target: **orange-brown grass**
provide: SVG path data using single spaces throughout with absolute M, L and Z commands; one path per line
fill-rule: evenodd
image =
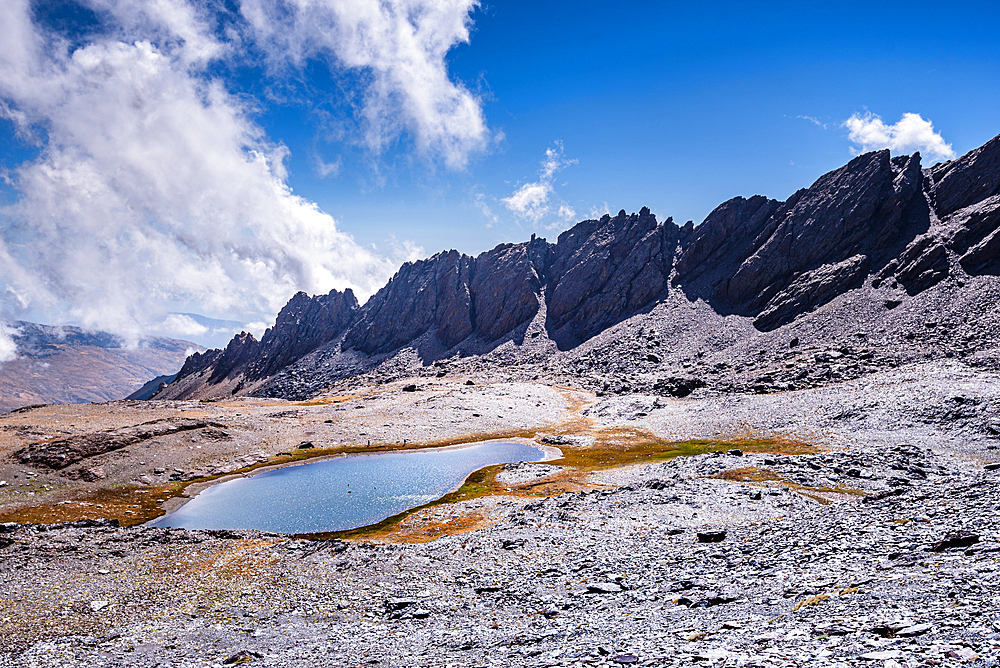
M 481 512 L 469 512 L 442 518 L 432 516 L 424 518 L 420 513 L 415 513 L 404 519 L 394 526 L 379 533 L 369 533 L 366 537 L 379 539 L 389 542 L 413 544 L 432 541 L 440 537 L 466 533 L 487 525 L 487 517 Z
M 649 461 L 665 460 L 680 456 L 690 456 L 737 448 L 745 452 L 796 455 L 818 452 L 816 448 L 803 443 L 779 437 L 752 437 L 718 440 L 699 439 L 676 442 L 663 441 L 646 430 L 627 427 L 615 427 L 594 430 L 597 441 L 593 446 L 585 448 L 565 448 L 563 457 L 558 463 L 568 466 L 590 470 L 604 469 Z
M 772 469 L 768 468 L 746 467 L 723 471 L 708 477 L 730 482 L 747 483 L 757 483 L 767 487 L 769 483 L 777 483 L 792 490 L 805 497 L 824 505 L 832 504 L 833 500 L 824 495 L 840 495 L 863 496 L 867 493 L 853 488 L 839 486 L 835 488 L 825 487 L 808 487 L 795 482 L 784 479 Z
M 162 485 L 141 488 L 129 485 L 120 487 L 97 489 L 78 496 L 67 503 L 43 504 L 18 508 L 0 512 L 0 522 L 37 523 L 47 524 L 88 519 L 104 518 L 118 520 L 124 527 L 143 523 L 164 513 L 159 503 L 177 494 L 179 485 Z

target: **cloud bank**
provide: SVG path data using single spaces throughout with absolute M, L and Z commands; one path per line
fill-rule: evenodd
M 908 154 L 918 151 L 931 162 L 955 158 L 956 154 L 951 145 L 945 142 L 942 136 L 934 130 L 931 121 L 923 119 L 919 114 L 905 113 L 897 123 L 889 126 L 878 116 L 869 112 L 863 115 L 855 113 L 843 124 L 848 130 L 848 139 L 858 147 L 854 152 L 864 152 L 888 148 L 893 152 L 900 154 Z
M 379 288 L 401 262 L 422 255 L 422 249 L 405 243 L 386 257 L 359 245 L 315 204 L 294 194 L 286 181 L 287 148 L 269 140 L 253 119 L 254 101 L 232 94 L 214 74 L 213 65 L 244 47 L 249 34 L 275 59 L 282 50 L 293 65 L 318 54 L 372 73 L 363 114 L 373 148 L 404 131 L 414 134 L 418 147 L 457 167 L 484 144 L 487 131 L 478 99 L 448 79 L 444 56 L 454 44 L 467 40 L 472 1 L 435 3 L 410 0 L 360 2 L 248 0 L 243 4 L 244 34 L 220 29 L 204 5 L 181 0 L 136 3 L 126 0 L 82 0 L 102 18 L 101 30 L 74 41 L 34 23 L 30 0 L 5 0 L 0 5 L 0 112 L 39 151 L 36 157 L 15 167 L 7 176 L 17 201 L 0 209 L 0 316 L 10 319 L 30 310 L 120 334 L 133 341 L 178 305 L 245 320 L 269 320 L 295 290 L 318 293 L 351 287 L 362 300 Z M 172 321 L 180 333 L 193 331 L 188 322 Z M 10 337 L 0 331 L 0 356 Z
M 569 159 L 565 157 L 562 143 L 557 141 L 552 148 L 547 149 L 541 164 L 538 181 L 523 184 L 510 196 L 501 200 L 507 209 L 513 213 L 516 217 L 536 223 L 553 214 L 562 222 L 568 222 L 576 217 L 576 211 L 565 202 L 552 202 L 556 199 L 554 185 L 555 174 L 564 168 L 577 162 L 575 159 Z

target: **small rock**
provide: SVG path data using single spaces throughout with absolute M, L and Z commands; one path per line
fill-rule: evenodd
M 621 586 L 613 582 L 599 582 L 588 585 L 586 593 L 591 594 L 604 594 L 619 593 L 623 590 Z
M 885 650 L 881 651 L 877 651 L 861 654 L 862 658 L 876 660 L 884 660 L 900 658 L 902 655 L 902 651 L 898 650 Z
M 697 532 L 697 539 L 699 543 L 716 543 L 721 542 L 726 538 L 727 532 L 725 531 L 710 531 L 706 532 Z
M 393 597 L 395 598 L 386 599 L 385 604 L 386 611 L 393 612 L 417 605 L 418 601 L 414 599 Z
M 638 658 L 634 655 L 630 654 L 624 654 L 613 657 L 612 661 L 619 664 L 634 664 L 638 662 Z
M 90 603 L 90 609 L 95 612 L 99 611 L 107 607 L 111 603 L 106 600 L 95 600 Z
M 979 542 L 979 535 L 963 531 L 958 531 L 946 535 L 942 540 L 937 542 L 930 550 L 934 552 L 942 552 L 952 548 L 969 547 Z
M 240 665 L 249 662 L 254 658 L 258 658 L 262 655 L 244 650 L 243 650 L 227 658 L 223 661 L 223 665 Z
M 930 624 L 923 623 L 915 625 L 902 629 L 896 633 L 896 637 L 913 637 L 925 633 L 934 627 Z
M 418 387 L 414 384 L 409 384 L 405 386 L 404 386 L 402 390 L 404 392 L 416 392 Z

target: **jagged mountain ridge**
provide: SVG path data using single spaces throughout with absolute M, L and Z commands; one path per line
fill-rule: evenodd
M 519 244 L 503 244 L 474 258 L 451 250 L 405 266 L 362 307 L 349 290 L 311 298 L 300 292 L 289 302 L 260 342 L 244 332 L 224 349 L 191 356 L 178 376 L 186 395 L 197 394 L 196 386 L 237 379 L 233 393 L 252 388 L 316 350 L 333 348 L 350 356 L 385 356 L 432 336 L 440 357 L 463 348 L 482 352 L 509 340 L 520 346 L 530 321 L 543 316 L 545 335 L 565 352 L 679 292 L 692 303 L 702 299 L 717 315 L 749 317 L 758 332 L 774 331 L 869 281 L 876 288 L 884 281 L 915 296 L 958 271 L 969 275 L 1000 274 L 1000 140 L 1000 136 L 961 158 L 922 170 L 919 155 L 891 157 L 888 150 L 863 154 L 782 202 L 761 196 L 735 198 L 720 205 L 698 226 L 659 222 L 648 210 L 581 222 L 560 235 L 554 244 L 538 238 Z

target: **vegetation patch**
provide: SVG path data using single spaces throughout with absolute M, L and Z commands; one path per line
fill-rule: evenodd
M 808 444 L 777 437 L 753 437 L 719 440 L 699 439 L 675 442 L 659 439 L 646 430 L 624 427 L 595 430 L 597 441 L 593 446 L 585 448 L 565 448 L 563 457 L 558 463 L 579 469 L 598 470 L 654 461 L 668 460 L 680 456 L 692 456 L 714 452 L 725 452 L 734 448 L 749 453 L 758 453 L 792 455 L 811 454 L 820 450 Z
M 164 514 L 160 504 L 167 499 L 180 493 L 184 486 L 181 482 L 176 484 L 142 487 L 131 485 L 93 490 L 70 500 L 0 511 L 0 522 L 34 523 L 47 524 L 62 522 L 102 518 L 117 520 L 122 526 L 131 526 L 143 523 Z
M 730 482 L 752 484 L 764 487 L 772 487 L 773 483 L 786 488 L 823 505 L 830 505 L 843 496 L 867 496 L 868 492 L 839 485 L 835 487 L 809 487 L 783 478 L 771 468 L 747 467 L 723 471 L 709 477 Z

